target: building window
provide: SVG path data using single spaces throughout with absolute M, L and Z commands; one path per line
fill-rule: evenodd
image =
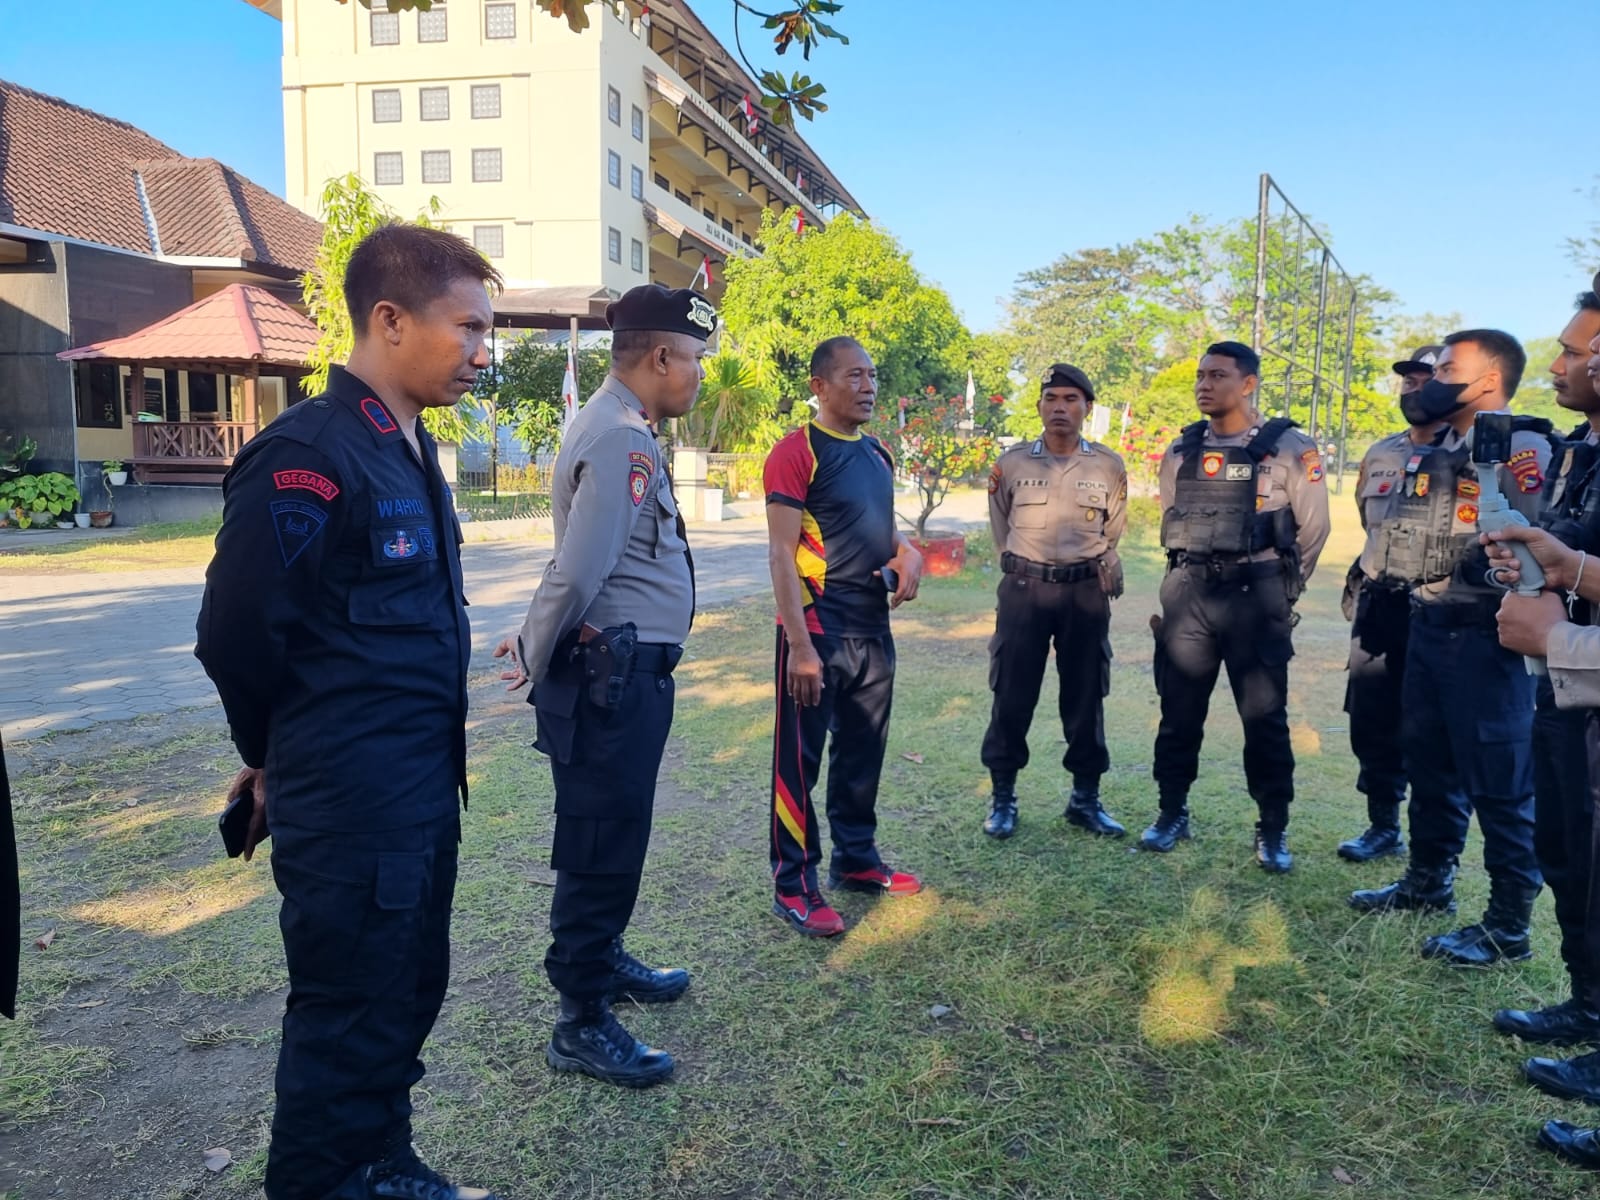
M 118 429 L 122 427 L 122 411 L 118 402 L 119 390 L 119 370 L 116 364 L 102 362 L 82 361 L 75 364 L 76 374 L 77 426 L 81 428 L 97 428 Z
M 424 121 L 448 120 L 450 114 L 449 87 L 424 87 L 419 90 L 419 118 Z
M 611 262 L 620 264 L 622 260 L 621 255 L 622 238 L 620 230 L 614 228 L 608 228 L 608 257 Z
M 676 199 L 680 202 L 687 205 L 692 203 L 690 196 L 681 190 L 673 189 Z
M 708 220 L 714 221 L 717 219 L 714 211 L 709 208 L 702 208 L 703 214 Z
M 641 168 L 634 166 L 630 168 L 630 189 L 632 198 L 642 200 L 644 193 L 644 175 Z
M 498 182 L 502 180 L 502 150 L 496 149 L 473 149 L 472 154 L 472 174 L 473 182 Z
M 399 185 L 403 183 L 403 155 L 399 152 L 379 152 L 374 155 L 374 183 L 378 185 Z
M 486 37 L 490 39 L 512 39 L 516 37 L 516 6 L 512 3 L 490 3 L 485 6 L 485 27 Z
M 446 184 L 451 183 L 451 156 L 449 150 L 424 150 L 422 154 L 422 179 L 423 183 Z
M 634 238 L 631 242 L 631 267 L 635 272 L 642 273 L 644 269 L 644 260 L 643 245 L 641 241 Z
M 472 85 L 471 90 L 471 114 L 473 119 L 496 118 L 501 117 L 501 96 L 499 83 L 487 85 Z
M 729 219 L 723 218 L 720 223 L 724 231 L 731 234 L 734 230 L 733 222 Z
M 620 189 L 621 181 L 621 158 L 615 151 L 608 151 L 607 166 L 607 178 L 610 185 Z
M 394 123 L 402 120 L 402 107 L 401 94 L 398 89 L 377 89 L 372 92 L 373 119 L 374 123 Z
M 447 41 L 447 17 L 444 0 L 433 0 L 430 10 L 418 12 L 418 41 L 422 43 L 438 43 Z
M 751 235 L 747 232 L 746 232 L 741 235 L 742 242 L 747 246 L 752 246 L 753 244 Z
M 398 13 L 372 11 L 370 15 L 370 44 L 374 46 L 398 45 L 400 41 L 400 19 Z
M 621 120 L 621 98 L 620 93 L 615 87 L 608 87 L 608 117 L 611 123 L 620 126 Z
M 656 186 L 660 188 L 664 191 L 671 191 L 669 180 L 664 175 L 657 173 L 653 175 L 653 180 Z
M 473 230 L 473 244 L 484 255 L 491 258 L 499 258 L 504 256 L 504 236 L 503 225 L 474 225 Z
M 631 110 L 631 132 L 634 139 L 640 142 L 644 142 L 644 113 L 638 106 L 633 106 Z

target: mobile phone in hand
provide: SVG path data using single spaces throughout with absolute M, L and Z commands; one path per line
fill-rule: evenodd
M 898 584 L 898 575 L 895 569 L 885 565 L 880 571 L 886 590 L 892 594 L 897 590 Z

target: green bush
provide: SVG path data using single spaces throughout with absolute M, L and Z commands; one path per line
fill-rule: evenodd
M 0 510 L 10 511 L 20 528 L 29 528 L 34 522 L 34 515 L 43 512 L 54 518 L 73 511 L 81 498 L 78 490 L 71 478 L 57 471 L 35 475 L 22 475 L 0 482 Z

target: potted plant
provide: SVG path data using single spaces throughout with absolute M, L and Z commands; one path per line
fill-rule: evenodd
M 105 460 L 102 464 L 103 473 L 109 486 L 126 486 L 128 476 L 125 463 L 120 460 Z
M 912 479 L 921 507 L 913 522 L 913 542 L 924 556 L 926 572 L 932 575 L 953 575 L 960 571 L 965 561 L 965 536 L 959 532 L 929 537 L 926 523 L 955 483 L 975 482 L 994 462 L 1000 450 L 990 431 L 1002 417 L 1003 396 L 977 402 L 969 416 L 964 396 L 943 400 L 931 386 L 919 397 L 900 400 L 903 423 L 889 435 L 899 469 Z
M 19 527 L 25 529 L 38 525 L 47 525 L 62 514 L 73 510 L 81 498 L 79 491 L 70 477 L 58 472 L 49 472 L 36 475 L 20 475 L 0 482 L 0 504 L 11 511 L 12 517 Z

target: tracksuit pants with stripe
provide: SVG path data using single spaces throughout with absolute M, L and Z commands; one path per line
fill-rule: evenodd
M 770 857 L 777 893 L 794 896 L 817 888 L 822 841 L 812 802 L 812 791 L 818 779 L 825 741 L 828 749 L 827 815 L 832 843 L 831 868 L 839 874 L 882 866 L 875 844 L 877 793 L 886 746 L 896 659 L 892 635 L 858 638 L 811 634 L 811 641 L 823 663 L 823 685 L 820 704 L 802 708 L 787 692 L 789 649 L 782 627 L 777 632 L 776 665 L 777 719 L 775 724 Z

